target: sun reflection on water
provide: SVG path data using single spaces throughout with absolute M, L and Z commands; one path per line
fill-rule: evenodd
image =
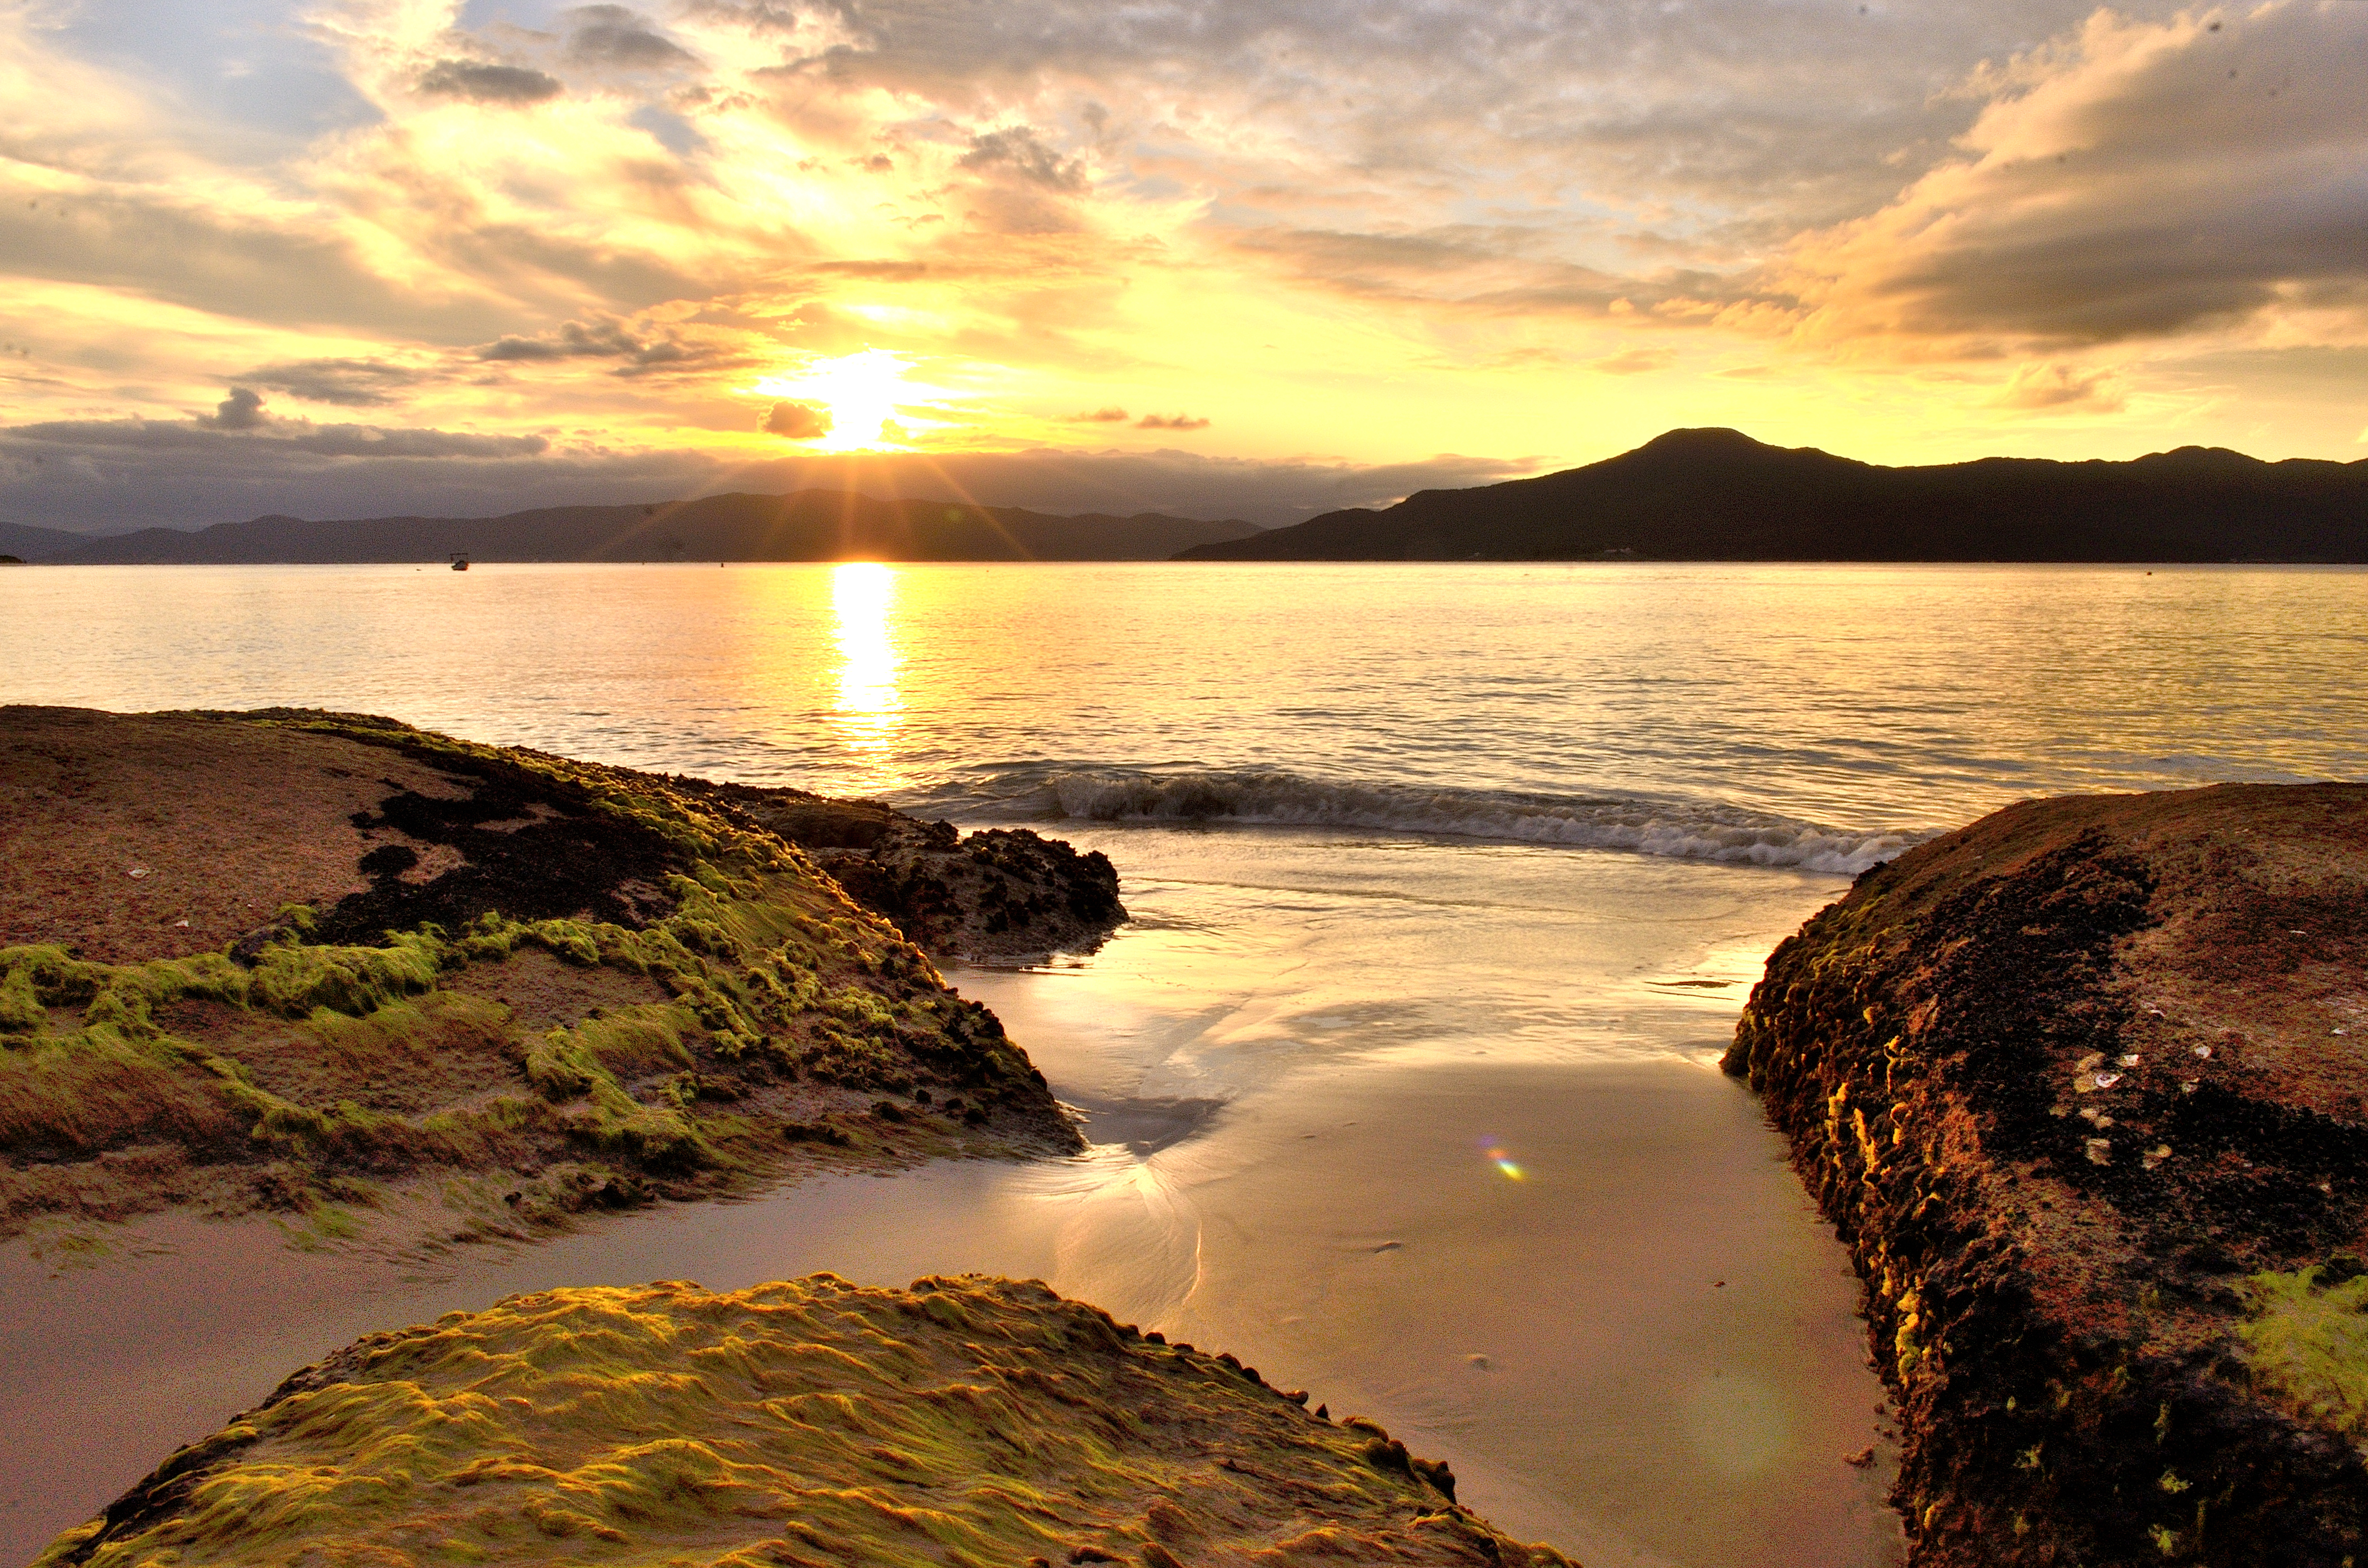
M 833 568 L 832 584 L 835 642 L 839 660 L 837 698 L 830 718 L 842 747 L 867 768 L 864 789 L 892 788 L 900 781 L 889 766 L 904 708 L 897 680 L 903 661 L 894 635 L 892 617 L 896 597 L 897 574 L 890 566 L 870 562 L 843 562 Z

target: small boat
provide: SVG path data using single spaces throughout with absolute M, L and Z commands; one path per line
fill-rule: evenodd
M 454 552 L 450 557 L 451 570 L 458 572 L 467 572 L 470 568 L 470 562 L 465 552 Z

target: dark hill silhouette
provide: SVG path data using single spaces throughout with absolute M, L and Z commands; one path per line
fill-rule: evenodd
M 481 518 L 392 517 L 320 522 L 275 515 L 190 531 L 154 528 L 43 553 L 51 562 L 91 563 L 440 562 L 458 551 L 478 561 L 823 561 L 853 558 L 901 561 L 1099 560 L 1164 559 L 1187 547 L 1236 539 L 1258 531 L 1249 523 L 1203 521 L 1159 515 L 1060 517 L 1024 510 L 915 501 L 887 502 L 845 492 L 813 490 L 780 495 L 732 494 L 666 504 L 546 508 Z
M 1770 448 L 1731 429 L 1675 429 L 1632 451 L 1582 468 L 1474 489 L 1419 492 L 1389 509 L 1334 511 L 1294 526 L 1184 551 L 1186 560 L 1588 559 L 2109 562 L 2368 562 L 2368 464 L 2300 460 L 2269 463 L 2226 449 L 2191 447 L 2126 461 L 1989 459 L 1944 466 L 1886 468 L 1804 449 Z

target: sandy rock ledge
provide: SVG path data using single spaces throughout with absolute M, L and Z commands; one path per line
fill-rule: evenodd
M 1865 1285 L 1872 1354 L 1901 1403 L 1904 1457 L 1896 1492 L 1917 1565 L 2210 1563 L 2342 1568 L 2368 1559 L 2368 786 L 2249 787 L 2040 801 L 2005 810 L 1871 871 L 1772 954 L 1725 1062 L 1761 1093 L 1804 1181 L 1851 1251 Z

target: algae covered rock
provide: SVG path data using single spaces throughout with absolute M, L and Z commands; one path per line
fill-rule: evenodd
M 892 921 L 918 946 L 940 958 L 994 961 L 1051 953 L 1091 951 L 1127 918 L 1115 869 L 1106 856 L 1023 829 L 986 829 L 962 835 L 949 822 L 925 822 L 875 801 L 834 800 L 792 790 L 732 784 L 711 787 L 766 826 L 805 849 L 859 902 Z
M 711 1191 L 824 1164 L 900 1164 L 935 1153 L 1068 1152 L 1082 1145 L 1035 1071 L 989 1013 L 952 994 L 925 956 L 785 841 L 708 790 L 640 774 L 458 741 L 381 720 L 309 712 L 134 715 L 10 707 L 0 715 L 0 1227 L 5 1235 L 46 1216 L 108 1220 L 170 1206 L 297 1210 L 331 1235 L 349 1232 L 359 1212 L 428 1190 L 466 1211 L 460 1233 L 528 1233 L 582 1208 Z
M 1865 1276 L 1872 1352 L 1902 1403 L 1904 1453 L 1897 1492 L 1917 1564 L 2113 1563 L 2344 1564 L 2368 1560 L 2368 1290 L 2361 1257 L 2368 1252 L 2368 785 L 2315 785 L 2067 798 L 2013 806 L 1871 871 L 1772 954 L 1725 1063 L 1760 1091 L 1807 1184 Z
M 681 1283 L 545 1291 L 394 1333 L 371 1335 L 287 1380 L 264 1404 L 167 1460 L 97 1519 L 58 1539 L 35 1568 L 491 1562 L 637 1565 L 1008 1565 L 1098 1562 L 1139 1564 L 1487 1564 L 1494 1568 L 1568 1568 L 1560 1553 L 1510 1541 L 1454 1504 L 1447 1468 L 1414 1459 L 1372 1424 L 1326 1422 L 1233 1361 L 1148 1337 L 1035 1284 L 977 1277 L 920 1279 L 908 1290 L 861 1288 L 827 1274 L 724 1294 Z

